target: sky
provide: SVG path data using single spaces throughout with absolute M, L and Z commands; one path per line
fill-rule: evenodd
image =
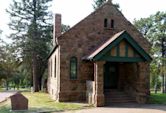
M 68 25 L 72 26 L 71 27 L 77 23 L 88 15 L 95 10 L 92 8 L 93 0 L 53 0 L 53 2 L 51 10 L 52 10 L 53 14 L 58 13 L 62 14 L 62 23 Z M 117 3 L 120 5 L 120 9 L 126 18 L 131 22 L 135 19 L 137 19 L 144 18 L 156 13 L 158 11 L 166 11 L 166 0 L 113 0 L 113 3 Z M 1 0 L 0 5 L 0 29 L 3 30 L 2 38 L 6 40 L 8 39 L 4 38 L 10 34 L 10 31 L 7 24 L 10 22 L 9 16 L 6 12 L 5 9 L 8 8 L 12 0 Z

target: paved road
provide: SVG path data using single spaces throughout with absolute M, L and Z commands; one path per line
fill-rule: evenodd
M 127 104 L 123 105 L 118 105 L 120 106 L 116 105 L 117 106 L 113 105 L 111 107 L 111 105 L 107 107 L 103 107 L 88 109 L 86 109 L 78 111 L 74 111 L 64 112 L 65 113 L 166 113 L 166 105 L 152 105 L 148 104 L 150 105 L 145 104 L 147 105 L 131 104 Z
M 16 93 L 17 92 L 0 92 L 0 103 L 4 101 L 8 98 Z

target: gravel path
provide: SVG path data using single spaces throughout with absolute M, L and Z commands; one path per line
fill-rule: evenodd
M 0 95 L 0 103 L 4 101 L 10 97 L 11 96 L 15 94 L 17 92 L 1 92 Z
M 166 105 L 158 105 L 146 104 L 142 105 L 136 104 L 124 104 L 120 105 L 112 105 L 111 107 L 111 105 L 107 107 L 97 107 L 99 108 L 86 109 L 77 111 L 73 111 L 65 112 L 63 113 L 166 113 Z

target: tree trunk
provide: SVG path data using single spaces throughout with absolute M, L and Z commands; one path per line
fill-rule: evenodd
M 38 81 L 37 68 L 37 62 L 36 55 L 33 55 L 32 67 L 33 69 L 33 92 L 38 92 L 39 90 L 39 88 L 38 83 L 39 85 Z
M 164 93 L 164 75 L 162 73 L 162 85 L 161 92 Z
M 32 24 L 33 26 L 32 37 L 34 42 L 33 45 L 34 43 L 33 51 L 32 55 L 33 53 L 32 60 L 32 66 L 33 70 L 32 68 L 33 72 L 33 92 L 38 92 L 39 91 L 39 87 L 38 84 L 39 86 L 38 75 L 38 69 L 37 65 L 38 67 L 37 62 L 38 64 L 37 59 L 37 50 L 35 49 L 37 49 L 35 45 L 37 41 L 38 36 L 37 35 L 37 25 L 36 20 L 37 22 L 36 6 L 36 0 L 33 0 L 33 8 L 34 12 Z
M 31 76 L 30 87 L 33 87 L 33 66 L 31 64 Z
M 9 90 L 8 83 L 9 85 L 8 79 L 6 79 L 6 90 Z
M 42 88 L 42 77 L 41 74 L 38 80 L 39 80 L 39 90 L 43 89 Z
M 43 75 L 45 71 L 46 67 L 46 63 L 48 62 L 42 61 L 42 59 L 38 59 L 38 73 L 39 71 L 38 76 L 39 74 L 38 78 L 39 84 L 39 89 L 42 90 L 42 85 L 43 85 L 42 81 Z
M 156 95 L 157 93 L 157 83 L 156 81 L 154 88 L 154 91 Z
M 163 70 L 164 82 L 164 93 L 166 93 L 166 70 L 165 72 L 166 68 L 166 61 L 164 56 L 163 65 Z
M 166 93 L 166 75 L 164 73 L 164 93 Z

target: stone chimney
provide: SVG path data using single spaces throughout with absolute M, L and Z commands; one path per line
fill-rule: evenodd
M 53 46 L 55 46 L 57 42 L 56 39 L 57 41 L 57 36 L 58 38 L 61 34 L 61 14 L 55 14 L 55 18 L 54 27 L 53 40 Z

